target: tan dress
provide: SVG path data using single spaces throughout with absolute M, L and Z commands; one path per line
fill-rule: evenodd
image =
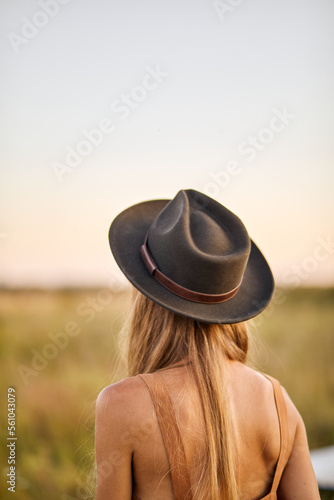
M 194 500 L 191 494 L 191 487 L 189 474 L 181 434 L 177 423 L 173 406 L 166 384 L 163 378 L 157 373 L 154 377 L 145 374 L 139 375 L 145 382 L 149 390 L 153 403 L 159 424 L 170 467 L 173 492 L 175 500 Z M 273 500 L 277 499 L 277 490 L 284 469 L 288 460 L 288 448 L 289 434 L 287 412 L 285 401 L 280 384 L 276 379 L 264 374 L 272 383 L 274 392 L 276 407 L 279 421 L 280 433 L 280 450 L 270 493 L 260 500 Z M 141 500 L 133 494 L 132 500 Z

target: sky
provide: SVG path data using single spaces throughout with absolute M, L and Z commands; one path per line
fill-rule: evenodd
M 334 3 L 330 0 L 185 0 L 181 1 L 143 0 L 94 0 L 2 0 L 0 11 L 1 48 L 0 185 L 0 286 L 106 286 L 119 273 L 110 251 L 107 237 L 110 223 L 117 214 L 128 206 L 149 199 L 172 199 L 180 189 L 195 189 L 211 196 L 238 215 L 269 262 L 277 283 L 283 286 L 334 286 L 334 173 L 333 166 L 334 93 Z

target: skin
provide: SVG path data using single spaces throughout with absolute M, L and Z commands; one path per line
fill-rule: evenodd
M 131 500 L 133 493 L 141 500 L 174 500 L 172 490 L 167 457 L 152 402 L 147 388 L 140 377 L 131 377 L 107 387 L 99 394 L 96 406 L 96 435 L 97 489 L 96 500 Z M 237 480 L 240 491 L 239 500 L 256 500 L 269 493 L 280 445 L 280 438 L 277 413 L 271 383 L 263 375 L 236 361 L 228 361 L 225 372 L 231 406 L 230 410 L 234 424 L 234 440 L 237 450 Z M 189 367 L 166 369 L 161 372 L 168 386 L 183 438 L 192 484 L 197 482 L 196 458 L 205 445 L 204 425 L 194 378 Z M 283 474 L 278 491 L 278 500 L 320 500 L 316 479 L 312 467 L 304 424 L 300 415 L 284 389 L 289 421 L 289 447 L 290 457 Z

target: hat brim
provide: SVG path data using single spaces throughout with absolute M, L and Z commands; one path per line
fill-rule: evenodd
M 272 296 L 274 288 L 274 279 L 268 263 L 255 243 L 251 240 L 251 250 L 240 289 L 234 297 L 224 302 L 215 304 L 204 304 L 190 301 L 174 294 L 157 281 L 148 271 L 141 257 L 140 248 L 143 243 L 147 230 L 153 221 L 170 200 L 151 200 L 134 205 L 125 210 L 116 217 L 112 223 L 109 232 L 109 241 L 111 250 L 118 265 L 126 277 L 137 289 L 154 302 L 177 314 L 208 323 L 238 323 L 249 319 L 259 314 L 268 304 Z

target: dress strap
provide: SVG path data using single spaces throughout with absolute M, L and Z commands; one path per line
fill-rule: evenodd
M 166 383 L 162 376 L 157 372 L 153 374 L 144 374 L 138 375 L 143 379 L 149 390 L 151 396 L 158 420 L 167 455 L 169 463 L 173 490 L 175 500 L 192 500 L 190 479 L 182 437 L 178 426 L 174 409 L 168 390 Z
M 279 485 L 280 480 L 289 457 L 288 453 L 289 435 L 288 417 L 285 399 L 282 390 L 280 383 L 275 379 L 269 375 L 263 374 L 266 378 L 270 380 L 273 386 L 276 407 L 279 421 L 280 433 L 280 449 L 279 456 L 276 467 L 274 478 L 272 483 L 271 494 L 276 493 Z

